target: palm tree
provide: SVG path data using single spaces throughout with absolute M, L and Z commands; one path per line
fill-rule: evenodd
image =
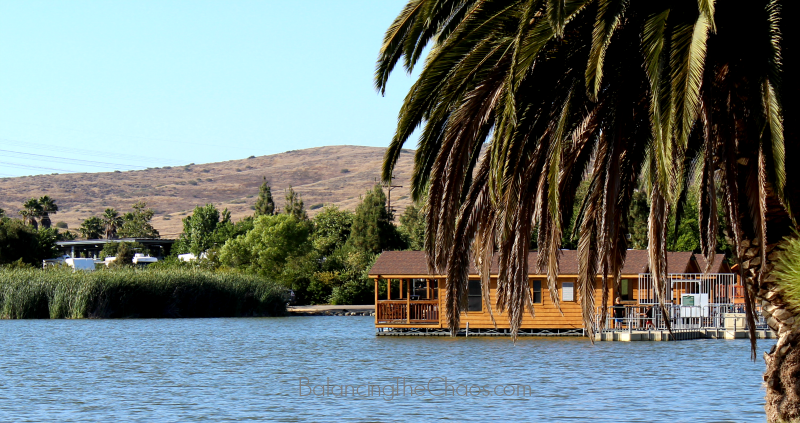
M 111 208 L 107 208 L 104 212 L 102 219 L 105 230 L 105 237 L 108 239 L 112 239 L 116 238 L 117 230 L 121 227 L 123 223 L 123 219 L 115 209 Z
M 769 420 L 800 418 L 799 367 L 784 375 L 779 371 L 800 341 L 799 315 L 787 308 L 772 274 L 778 242 L 795 228 L 791 206 L 800 200 L 797 169 L 784 167 L 785 156 L 798 153 L 796 122 L 782 120 L 797 106 L 789 102 L 799 90 L 781 56 L 798 44 L 792 28 L 781 21 L 797 3 L 774 0 L 723 3 L 610 0 L 410 0 L 386 33 L 375 75 L 377 89 L 384 92 L 389 75 L 401 58 L 411 72 L 429 43 L 433 43 L 419 78 L 411 88 L 400 111 L 396 133 L 384 158 L 383 180 L 388 181 L 404 144 L 418 126 L 423 126 L 416 155 L 411 195 L 418 201 L 427 189 L 426 246 L 431 271 L 446 275 L 445 315 L 452 330 L 458 329 L 460 309 L 466 290 L 470 246 L 486 290 L 490 259 L 496 254 L 499 260 L 497 309 L 508 312 L 512 333 L 516 333 L 524 311 L 533 312 L 527 278 L 529 264 L 546 270 L 553 303 L 558 304 L 555 287 L 559 251 L 579 184 L 588 173 L 589 187 L 575 225 L 581 264 L 578 285 L 585 327 L 591 336 L 594 317 L 593 280 L 598 273 L 618 286 L 626 252 L 629 203 L 641 179 L 651 202 L 648 237 L 650 263 L 663 313 L 666 290 L 666 240 L 668 215 L 679 215 L 691 187 L 699 191 L 701 250 L 711 264 L 717 244 L 716 209 L 722 207 L 746 287 L 746 306 L 755 359 L 753 308 L 759 302 L 771 328 L 780 334 L 776 348 L 766 356 L 767 412 Z M 527 263 L 532 231 L 537 228 L 538 263 Z M 602 302 L 606 304 L 609 286 L 604 282 Z
M 43 195 L 38 201 L 41 209 L 41 215 L 40 222 L 43 228 L 51 228 L 51 223 L 50 214 L 56 214 L 58 210 L 58 207 L 54 200 L 47 195 Z
M 42 216 L 42 207 L 38 199 L 34 198 L 29 198 L 23 205 L 24 209 L 20 210 L 20 214 L 25 222 L 30 225 L 35 229 L 38 229 L 38 223 L 36 219 Z
M 103 222 L 100 218 L 95 216 L 91 216 L 84 220 L 81 224 L 80 228 L 78 229 L 82 237 L 86 239 L 99 239 L 103 231 Z

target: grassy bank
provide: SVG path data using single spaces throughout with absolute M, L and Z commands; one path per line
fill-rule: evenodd
M 73 272 L 68 269 L 47 270 L 29 269 L 0 270 L 0 319 L 43 318 L 210 317 L 276 316 L 285 313 L 285 304 L 281 297 L 281 289 L 274 284 L 256 276 L 234 273 L 201 271 L 189 269 L 135 269 L 105 270 L 93 272 Z

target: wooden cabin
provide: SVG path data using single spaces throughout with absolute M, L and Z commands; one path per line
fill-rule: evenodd
M 376 328 L 443 330 L 446 326 L 441 305 L 445 275 L 429 275 L 425 253 L 414 251 L 388 251 L 381 254 L 369 272 L 369 277 L 375 280 Z M 583 327 L 581 308 L 577 292 L 578 264 L 577 250 L 561 250 L 557 287 L 561 313 L 553 304 L 547 285 L 546 274 L 530 274 L 529 281 L 533 296 L 535 318 L 524 312 L 521 328 L 525 330 L 564 331 L 581 331 Z M 710 304 L 734 304 L 735 280 L 722 255 L 718 255 L 712 268 L 713 273 L 703 274 L 706 260 L 689 252 L 669 252 L 668 256 L 669 292 L 674 304 L 679 304 L 683 296 L 694 295 Z M 622 304 L 630 307 L 645 307 L 657 302 L 648 267 L 647 250 L 628 250 L 619 286 L 614 288 L 612 278 L 608 278 L 609 292 L 607 307 L 612 306 L 615 298 L 620 296 Z M 483 302 L 479 272 L 473 267 L 469 272 L 467 307 L 461 314 L 461 326 L 473 329 L 509 329 L 508 316 L 493 309 L 496 326 Z M 490 302 L 495 305 L 498 268 L 496 261 L 490 270 Z M 598 275 L 595 281 L 595 304 L 599 311 L 602 306 L 602 276 Z M 529 255 L 530 268 L 537 260 L 537 252 Z

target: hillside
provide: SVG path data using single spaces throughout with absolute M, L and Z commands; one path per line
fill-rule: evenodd
M 270 183 L 277 207 L 283 207 L 283 190 L 290 185 L 300 194 L 310 215 L 320 210 L 321 204 L 334 204 L 344 209 L 354 210 L 362 194 L 379 180 L 384 148 L 356 146 L 328 146 L 223 162 L 120 172 L 56 174 L 0 179 L 0 205 L 10 216 L 17 217 L 22 204 L 28 198 L 49 195 L 56 200 L 61 210 L 51 218 L 53 222 L 65 221 L 71 229 L 77 229 L 83 220 L 93 215 L 100 216 L 105 208 L 112 207 L 121 212 L 129 211 L 133 203 L 144 200 L 156 213 L 152 223 L 164 238 L 175 238 L 182 230 L 182 218 L 191 213 L 195 206 L 212 203 L 221 210 L 227 207 L 235 221 L 251 214 L 264 175 Z M 397 165 L 394 184 L 403 186 L 392 191 L 393 205 L 400 214 L 409 203 L 409 182 L 413 164 L 413 150 L 403 150 Z

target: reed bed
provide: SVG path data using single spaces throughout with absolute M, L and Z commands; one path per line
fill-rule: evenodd
M 153 318 L 274 316 L 285 314 L 285 303 L 280 286 L 256 276 L 238 273 L 214 272 L 190 269 L 131 269 L 101 270 L 93 272 L 74 272 L 70 269 L 41 270 L 37 269 L 0 269 L 0 318 L 11 319 L 44 318 Z

